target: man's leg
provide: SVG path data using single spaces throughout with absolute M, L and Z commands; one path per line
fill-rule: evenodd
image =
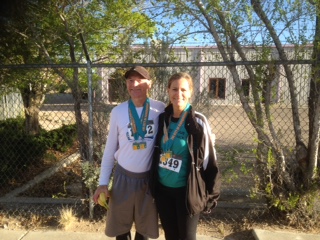
M 131 240 L 131 233 L 130 232 L 120 235 L 116 236 L 116 240 Z
M 141 234 L 137 232 L 136 231 L 134 240 L 148 240 L 148 237 L 146 237 Z

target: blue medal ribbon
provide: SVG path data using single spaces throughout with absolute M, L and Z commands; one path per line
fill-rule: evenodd
M 143 109 L 140 118 L 139 118 L 136 108 L 131 99 L 129 101 L 129 117 L 131 125 L 133 135 L 135 140 L 137 140 L 139 139 L 139 135 L 142 139 L 144 139 L 146 132 L 146 128 L 149 114 L 150 106 L 150 102 L 149 98 L 147 98 L 143 106 Z
M 182 126 L 185 121 L 186 117 L 191 106 L 189 103 L 188 103 L 183 111 L 183 112 L 180 117 L 178 121 L 176 129 L 175 129 L 170 137 L 169 138 L 168 130 L 165 123 L 164 124 L 164 138 L 163 142 L 164 152 L 168 152 L 171 148 L 173 144 L 175 138 L 178 132 Z M 171 118 L 170 116 L 170 120 L 171 122 Z M 169 124 L 170 126 L 170 121 Z

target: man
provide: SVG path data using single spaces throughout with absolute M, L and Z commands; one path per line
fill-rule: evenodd
M 116 237 L 116 240 L 127 240 L 131 238 L 130 230 L 134 222 L 136 230 L 135 240 L 145 240 L 149 238 L 158 238 L 159 234 L 158 227 L 158 217 L 155 204 L 148 188 L 148 180 L 154 144 L 158 123 L 158 115 L 165 109 L 165 104 L 161 102 L 148 98 L 148 92 L 151 87 L 151 82 L 149 73 L 143 66 L 136 66 L 129 69 L 125 74 L 127 89 L 131 98 L 127 101 L 122 103 L 114 108 L 111 113 L 109 133 L 102 160 L 99 185 L 93 197 L 94 202 L 97 203 L 100 193 L 104 192 L 107 197 L 110 197 L 109 204 L 110 208 L 107 213 L 106 235 L 110 237 Z M 116 163 L 113 180 L 112 189 L 109 193 L 108 186 L 115 161 Z

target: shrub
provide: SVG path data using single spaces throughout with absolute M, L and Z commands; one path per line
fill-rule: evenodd
M 24 123 L 23 119 L 10 119 L 6 121 L 0 121 L 0 139 L 2 139 L 0 146 L 0 183 L 5 183 L 8 179 L 21 173 L 30 165 L 40 163 L 46 151 L 46 146 L 41 143 L 38 139 L 33 136 L 29 135 L 24 132 Z
M 76 138 L 76 125 L 74 124 L 72 125 L 64 125 L 60 128 L 49 131 L 42 131 L 39 137 L 39 140 L 43 142 L 49 150 L 50 149 L 51 149 L 63 152 L 67 150 L 70 146 L 71 147 L 74 142 Z
M 49 131 L 41 130 L 40 134 L 35 136 L 26 134 L 24 130 L 24 119 L 20 118 L 16 119 L 8 119 L 0 122 L 0 137 L 1 141 L 0 148 L 0 184 L 5 184 L 14 179 L 21 174 L 32 165 L 37 165 L 42 163 L 46 152 L 49 149 L 60 151 L 65 151 L 72 145 L 76 138 L 76 125 L 62 126 L 61 128 Z

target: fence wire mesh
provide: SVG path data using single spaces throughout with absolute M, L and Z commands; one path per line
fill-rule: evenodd
M 0 132 L 1 136 L 0 153 L 0 213 L 18 217 L 34 215 L 57 216 L 61 208 L 66 205 L 72 206 L 80 216 L 88 216 L 90 193 L 84 182 L 83 164 L 90 158 L 89 145 L 93 146 L 92 163 L 98 169 L 108 132 L 108 125 L 111 109 L 119 103 L 128 99 L 125 82 L 122 76 L 127 67 L 126 65 L 109 66 L 93 67 L 92 100 L 88 99 L 91 95 L 86 83 L 80 93 L 80 97 L 75 101 L 75 95 L 65 83 L 57 80 L 54 88 L 42 92 L 44 101 L 39 101 L 38 108 L 26 107 L 33 94 L 38 94 L 30 88 L 29 97 L 15 89 L 5 90 L 0 95 Z M 216 214 L 237 221 L 249 210 L 265 207 L 263 199 L 251 199 L 249 190 L 255 186 L 254 175 L 255 157 L 253 151 L 256 146 L 257 135 L 249 119 L 242 106 L 231 75 L 227 65 L 201 64 L 200 62 L 181 66 L 154 64 L 148 66 L 153 82 L 150 98 L 168 102 L 166 89 L 169 76 L 174 73 L 182 71 L 190 73 L 193 78 L 195 86 L 192 105 L 207 117 L 215 135 L 219 166 L 223 176 L 222 193 Z M 276 73 L 271 80 L 271 99 L 272 103 L 271 114 L 275 130 L 281 138 L 281 143 L 289 148 L 294 146 L 295 141 L 294 137 L 292 113 L 288 83 L 280 63 L 276 68 Z M 308 134 L 308 118 L 307 105 L 311 64 L 290 64 L 294 75 L 302 134 L 306 138 Z M 245 65 L 237 66 L 245 96 L 253 108 L 252 89 L 245 72 Z M 36 126 L 39 122 L 39 129 L 37 133 L 25 131 Z M 97 205 L 94 213 L 97 218 L 99 210 Z M 265 85 L 262 80 L 261 85 L 262 92 Z M 27 126 L 25 118 L 31 118 Z M 80 71 L 86 73 L 86 69 L 82 67 Z M 92 116 L 92 127 L 90 127 L 90 116 Z

